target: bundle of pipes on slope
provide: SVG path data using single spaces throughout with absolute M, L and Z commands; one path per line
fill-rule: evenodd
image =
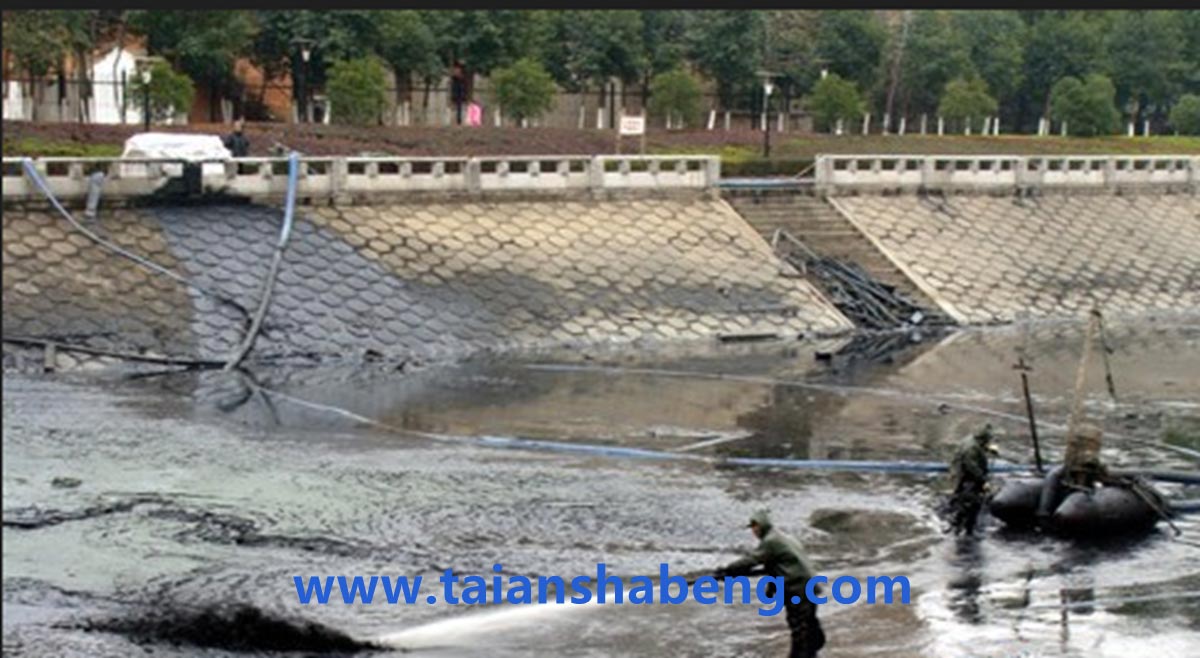
M 819 256 L 801 241 L 782 229 L 777 229 L 772 240 L 773 247 L 784 241 L 800 251 L 804 258 L 793 252 L 784 256 L 788 261 L 806 274 L 811 270 L 824 280 L 827 288 L 831 290 L 834 302 L 845 312 L 851 315 L 858 324 L 874 329 L 881 329 L 920 324 L 927 319 L 925 312 L 919 307 L 895 292 L 882 286 L 856 265 L 844 263 L 836 259 Z

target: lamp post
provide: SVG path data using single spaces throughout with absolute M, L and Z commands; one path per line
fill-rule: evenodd
M 770 158 L 770 97 L 774 90 L 773 78 L 774 74 L 767 71 L 759 71 L 759 75 L 763 80 L 763 131 L 763 159 Z
M 144 132 L 149 132 L 151 125 L 150 90 L 149 86 L 152 79 L 152 73 L 148 66 L 140 72 L 140 80 L 142 84 L 143 98 L 143 108 Z
M 298 115 L 296 120 L 300 123 L 307 122 L 308 108 L 306 82 L 307 67 L 312 53 L 313 41 L 305 38 L 296 38 L 292 42 L 299 52 L 301 61 L 297 71 L 296 90 Z
M 142 104 L 144 131 L 149 133 L 151 126 L 151 100 L 150 87 L 153 77 L 153 67 L 158 64 L 167 61 L 161 57 L 155 56 L 140 56 L 135 59 L 134 64 L 142 90 Z

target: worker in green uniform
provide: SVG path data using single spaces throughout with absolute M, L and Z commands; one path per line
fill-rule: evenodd
M 988 453 L 996 454 L 996 448 L 991 442 L 993 438 L 993 427 L 989 424 L 960 444 L 953 458 L 950 469 L 954 487 L 949 506 L 951 517 L 951 525 L 956 534 L 973 535 L 978 516 L 985 500 L 989 468 L 988 463 Z
M 757 548 L 749 555 L 737 560 L 715 572 L 715 576 L 720 579 L 730 576 L 750 575 L 761 571 L 762 575 L 782 578 L 784 585 L 784 597 L 787 622 L 791 633 L 791 643 L 790 658 L 813 658 L 825 643 L 825 636 L 816 614 L 816 605 L 805 596 L 805 587 L 813 574 L 805 560 L 801 546 L 795 538 L 776 529 L 771 522 L 768 511 L 764 509 L 756 512 L 752 515 L 748 526 L 759 541 Z M 767 596 L 775 596 L 772 590 Z

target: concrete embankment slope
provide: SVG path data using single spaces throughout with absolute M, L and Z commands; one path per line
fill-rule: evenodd
M 853 327 L 804 280 L 780 276 L 782 266 L 768 246 L 725 202 L 697 194 L 665 198 L 438 201 L 373 205 L 301 207 L 254 356 L 358 356 L 369 350 L 388 356 L 445 355 L 482 349 L 615 341 L 702 338 L 728 333 L 831 334 Z M 248 323 L 245 312 L 126 260 L 92 242 L 51 211 L 8 208 L 4 214 L 4 335 L 30 336 L 106 348 L 220 359 L 232 353 Z M 282 213 L 278 207 L 226 204 L 104 209 L 91 228 L 129 250 L 176 271 L 201 288 L 227 296 L 246 309 L 255 309 L 278 235 Z
M 941 308 L 961 323 L 1009 322 L 1024 317 L 1079 316 L 1094 305 L 1113 315 L 1136 315 L 1160 311 L 1200 311 L 1200 198 L 1191 193 L 1051 193 L 1033 196 L 948 195 L 928 196 L 922 194 L 841 196 L 829 200 Z

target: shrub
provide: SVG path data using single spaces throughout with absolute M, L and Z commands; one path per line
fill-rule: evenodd
M 681 67 L 658 75 L 651 80 L 649 106 L 650 111 L 656 115 L 670 119 L 681 118 L 684 125 L 694 125 L 698 120 L 701 109 L 702 90 L 699 80 Z
M 537 118 L 549 110 L 552 106 L 556 90 L 554 80 L 541 64 L 531 58 L 524 58 L 509 66 L 494 71 L 492 76 L 495 100 L 502 110 L 518 120 Z
M 992 116 L 997 112 L 998 106 L 997 102 L 988 92 L 986 83 L 980 78 L 976 77 L 971 79 L 959 78 L 947 83 L 939 103 L 938 111 L 941 116 L 952 121 L 969 121 L 976 120 L 981 121 L 986 117 Z
M 1200 135 L 1200 96 L 1192 94 L 1186 94 L 1179 99 L 1172 109 L 1169 116 L 1171 125 L 1178 133 L 1188 135 Z
M 194 86 L 192 80 L 185 74 L 174 70 L 168 63 L 160 61 L 153 64 L 148 89 L 151 116 L 154 121 L 159 122 L 172 118 L 176 113 L 182 112 L 186 113 L 190 110 L 194 94 Z M 127 102 L 142 112 L 146 89 L 139 77 L 135 75 L 131 95 L 127 97 Z
M 335 62 L 330 69 L 326 88 L 330 101 L 331 121 L 342 124 L 363 125 L 377 124 L 387 106 L 387 72 L 377 58 L 369 57 Z
M 855 84 L 831 73 L 817 83 L 810 96 L 808 106 L 813 116 L 816 129 L 827 131 L 832 129 L 838 119 L 849 121 L 857 119 L 863 115 L 863 104 Z
M 1119 131 L 1120 115 L 1115 104 L 1115 88 L 1108 77 L 1098 74 L 1091 74 L 1082 81 L 1073 77 L 1062 78 L 1054 85 L 1051 95 L 1051 106 L 1052 116 L 1055 120 L 1067 122 L 1069 134 L 1086 136 L 1107 135 Z

